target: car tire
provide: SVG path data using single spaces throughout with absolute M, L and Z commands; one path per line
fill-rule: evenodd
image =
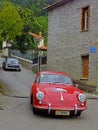
M 78 112 L 76 116 L 80 116 L 81 114 L 81 112 L 79 112 L 79 114 Z
M 2 66 L 3 71 L 4 70 L 4 66 Z
M 20 72 L 22 70 L 20 69 L 16 69 L 17 72 Z
M 33 105 L 33 114 L 35 114 L 36 116 L 37 112 L 37 111 Z
M 30 102 L 33 107 L 32 110 L 33 108 L 33 114 L 37 114 L 37 111 L 33 105 L 33 95 L 31 95 Z
M 33 95 L 31 95 L 30 102 L 32 106 L 33 104 Z
M 21 69 L 17 70 L 20 72 L 21 72 Z
M 4 68 L 2 69 L 6 71 L 6 69 L 4 66 L 1 68 Z

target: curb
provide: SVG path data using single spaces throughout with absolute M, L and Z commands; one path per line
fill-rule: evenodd
M 87 99 L 98 99 L 98 97 L 87 97 Z
M 0 110 L 4 110 L 4 106 L 0 104 Z
M 98 99 L 98 95 L 86 93 L 85 96 L 86 94 L 87 99 Z

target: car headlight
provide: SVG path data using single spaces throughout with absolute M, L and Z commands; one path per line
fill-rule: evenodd
M 40 91 L 41 92 L 37 92 L 36 94 L 36 98 L 39 100 L 43 100 L 44 98 L 44 93 Z
M 82 101 L 82 103 L 86 101 L 86 96 L 83 94 L 79 94 L 78 98 L 81 103 Z

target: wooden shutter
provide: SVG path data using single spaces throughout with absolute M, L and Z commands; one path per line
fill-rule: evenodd
M 88 55 L 86 56 L 82 56 L 82 77 L 84 78 L 88 78 L 89 66 L 89 56 Z
M 84 24 L 85 18 L 85 13 L 84 9 L 82 9 L 82 13 L 81 20 L 81 31 L 84 31 L 84 26 L 85 22 Z

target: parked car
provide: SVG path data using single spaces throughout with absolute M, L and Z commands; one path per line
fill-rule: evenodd
M 36 114 L 40 112 L 57 115 L 62 116 L 66 116 L 75 115 L 80 116 L 82 111 L 83 111 L 87 108 L 86 103 L 86 96 L 83 91 L 78 88 L 74 86 L 72 80 L 68 74 L 62 72 L 48 71 L 42 71 L 44 72 L 40 72 L 36 75 L 34 83 L 32 83 L 30 94 L 30 100 L 33 107 L 33 113 Z
M 14 70 L 21 71 L 21 64 L 20 64 L 18 59 L 16 58 L 10 57 L 6 57 L 8 58 L 5 58 L 2 64 L 2 68 L 5 70 Z

